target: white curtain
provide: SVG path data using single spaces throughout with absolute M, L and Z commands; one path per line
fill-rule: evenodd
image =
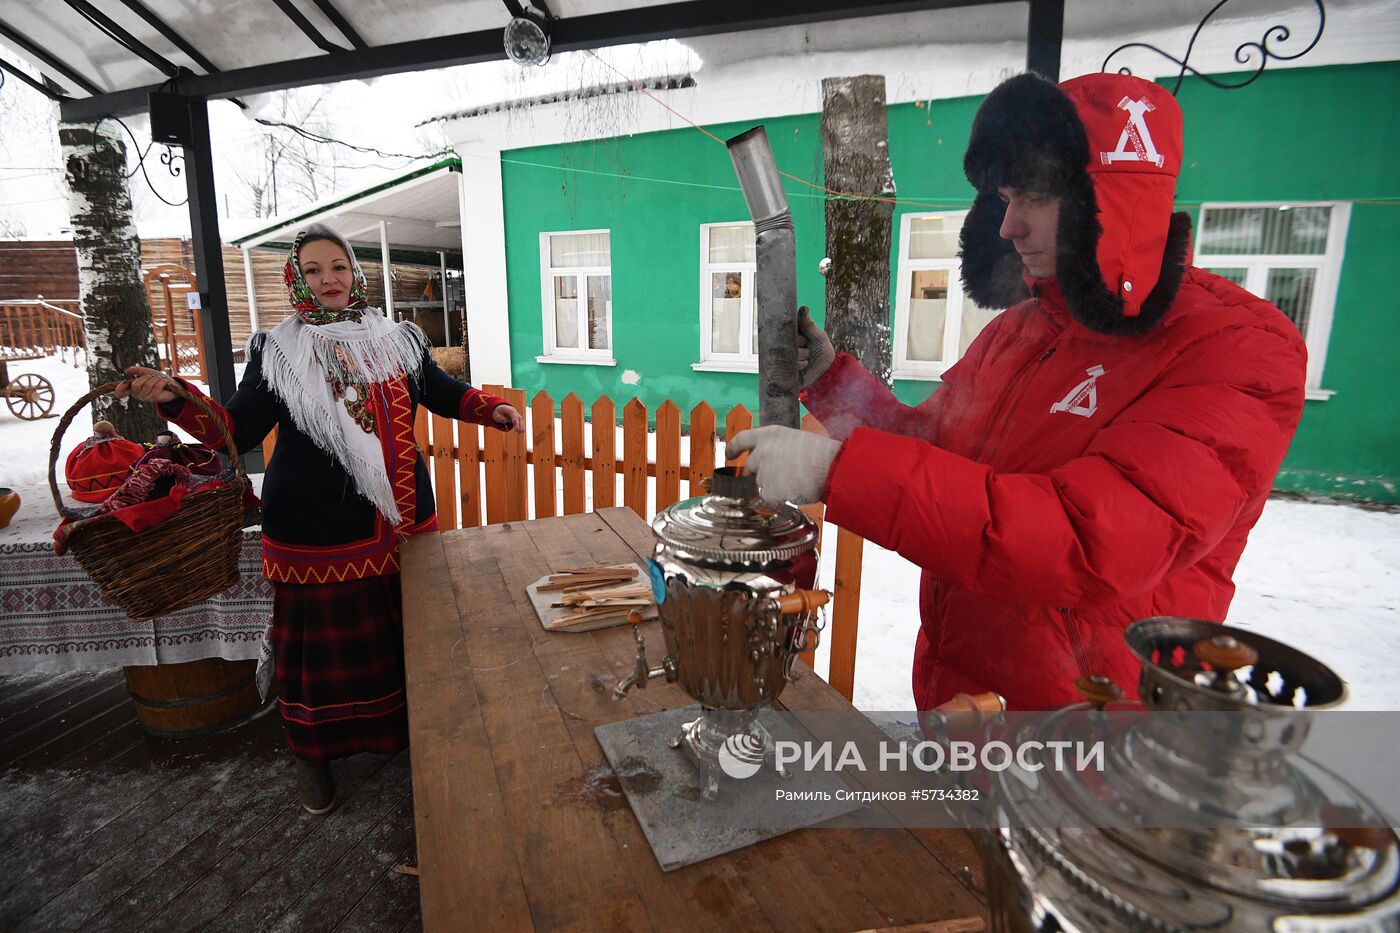
M 562 348 L 579 348 L 578 318 L 578 305 L 576 279 L 572 276 L 555 276 L 554 283 L 555 346 Z
M 915 270 L 911 277 L 907 339 L 907 359 L 915 361 L 938 361 L 943 359 L 943 342 L 946 324 L 949 270 L 945 269 Z
M 752 263 L 756 261 L 756 236 L 754 227 L 749 223 L 723 226 L 713 226 L 709 228 L 708 262 L 713 263 Z
M 581 234 L 554 234 L 550 236 L 550 263 L 553 268 L 610 267 L 610 234 L 606 232 Z
M 610 276 L 587 276 L 589 349 L 609 349 L 609 322 L 611 303 Z
M 963 214 L 948 216 L 914 217 L 910 223 L 910 240 L 908 246 L 908 259 L 947 259 L 956 258 L 958 251 L 958 238 Z
M 712 272 L 711 277 L 711 351 L 717 353 L 736 354 L 740 352 L 741 305 L 742 301 L 742 278 L 738 272 Z
M 907 358 L 916 361 L 938 361 L 942 359 L 947 299 L 914 299 L 910 301 Z

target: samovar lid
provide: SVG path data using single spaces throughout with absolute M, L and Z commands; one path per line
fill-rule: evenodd
M 1228 711 L 1254 709 L 1264 712 L 1296 709 L 1319 710 L 1335 707 L 1345 699 L 1345 687 L 1341 678 L 1323 663 L 1294 648 L 1254 632 L 1194 619 L 1175 617 L 1156 617 L 1141 620 L 1128 627 L 1125 638 L 1129 648 L 1143 665 L 1138 692 L 1147 708 Z M 1241 679 L 1231 676 L 1236 670 L 1245 672 Z
M 660 512 L 651 523 L 660 546 L 672 551 L 681 559 L 718 567 L 763 566 L 791 559 L 814 548 L 818 535 L 817 526 L 798 509 L 790 505 L 773 506 L 759 499 L 754 477 L 726 467 L 715 471 L 710 494 L 676 503 Z

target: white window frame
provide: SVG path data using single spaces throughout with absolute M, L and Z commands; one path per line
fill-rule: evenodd
M 752 353 L 721 353 L 712 349 L 712 309 L 711 277 L 713 273 L 737 271 L 741 273 L 740 332 L 741 345 L 746 335 L 753 335 L 756 310 L 756 263 L 733 262 L 709 263 L 710 232 L 715 228 L 740 226 L 755 227 L 751 220 L 701 224 L 700 229 L 699 318 L 700 322 L 700 361 L 692 365 L 692 370 L 754 373 L 758 371 L 756 337 L 751 337 L 755 344 Z
M 550 238 L 556 236 L 607 234 L 609 238 L 609 257 L 611 253 L 611 228 L 591 229 L 547 231 L 539 233 L 542 309 L 543 355 L 535 357 L 537 362 L 570 364 L 615 366 L 613 325 L 615 316 L 614 303 L 610 299 L 608 307 L 607 330 L 608 349 L 599 349 L 560 347 L 556 346 L 556 329 L 553 280 L 557 276 L 573 276 L 577 280 L 576 291 L 579 310 L 578 326 L 581 340 L 586 341 L 587 327 L 587 277 L 591 275 L 605 275 L 609 277 L 609 289 L 611 293 L 613 283 L 611 265 L 604 266 L 556 268 L 551 265 Z
M 1198 229 L 1204 229 L 1206 212 L 1213 209 L 1266 209 L 1316 207 L 1330 207 L 1328 235 L 1324 254 L 1204 254 L 1197 236 L 1193 264 L 1207 270 L 1218 268 L 1245 268 L 1247 272 L 1243 288 L 1260 297 L 1266 295 L 1268 271 L 1272 268 L 1307 268 L 1317 270 L 1306 333 L 1304 337 L 1308 352 L 1306 395 L 1307 399 L 1326 400 L 1336 392 L 1322 387 L 1323 372 L 1333 320 L 1350 216 L 1351 202 L 1325 201 L 1274 201 L 1269 202 L 1206 202 L 1201 205 Z
M 958 258 L 912 259 L 907 256 L 913 220 L 934 217 L 952 217 L 965 221 L 968 210 L 906 213 L 901 216 L 897 270 L 893 351 L 894 357 L 893 376 L 897 378 L 940 381 L 947 369 L 957 362 L 964 298 L 960 272 L 961 264 Z M 949 270 L 949 281 L 942 354 L 943 359 L 938 361 L 911 360 L 908 355 L 908 329 L 910 310 L 910 284 L 914 271 Z

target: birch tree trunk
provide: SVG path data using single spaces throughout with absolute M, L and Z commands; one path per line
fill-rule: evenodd
M 59 132 L 70 218 L 78 261 L 80 298 L 88 349 L 88 375 L 91 388 L 124 378 L 124 368 L 134 365 L 159 368 L 150 313 L 140 272 L 140 245 L 133 217 L 132 201 L 126 177 L 126 151 L 122 140 L 85 124 L 61 124 Z M 120 435 L 137 442 L 151 442 L 163 424 L 150 404 L 134 402 L 125 408 L 110 393 L 93 401 L 93 418 L 110 420 Z
M 890 261 L 892 203 L 827 197 L 825 211 L 827 255 L 833 263 L 826 284 L 826 312 L 825 327 L 836 349 L 850 354 L 887 386 L 891 386 Z M 868 197 L 893 198 L 896 188 L 888 155 L 884 76 L 876 75 L 823 79 L 823 107 L 820 125 L 825 166 L 825 186 L 833 191 Z

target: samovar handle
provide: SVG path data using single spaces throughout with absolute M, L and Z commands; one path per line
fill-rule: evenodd
M 1077 679 L 1074 685 L 1076 689 L 1094 708 L 1097 712 L 1102 713 L 1106 704 L 1121 700 L 1124 694 L 1123 689 L 1109 678 L 1100 674 L 1096 674 Z
M 935 711 L 944 713 L 955 712 L 968 712 L 991 713 L 1004 711 L 1006 707 L 1006 701 L 1000 694 L 989 691 L 976 694 L 958 693 L 950 700 L 935 707 Z
M 1213 670 L 1217 675 L 1211 686 L 1215 689 L 1227 694 L 1239 693 L 1243 686 L 1236 676 L 1236 670 L 1256 664 L 1260 655 L 1255 649 L 1228 634 L 1220 634 L 1198 640 L 1192 647 L 1194 656 Z
M 776 601 L 780 614 L 787 615 L 800 613 L 807 614 L 814 612 L 830 601 L 831 594 L 823 590 L 809 590 L 797 589 L 779 596 Z

